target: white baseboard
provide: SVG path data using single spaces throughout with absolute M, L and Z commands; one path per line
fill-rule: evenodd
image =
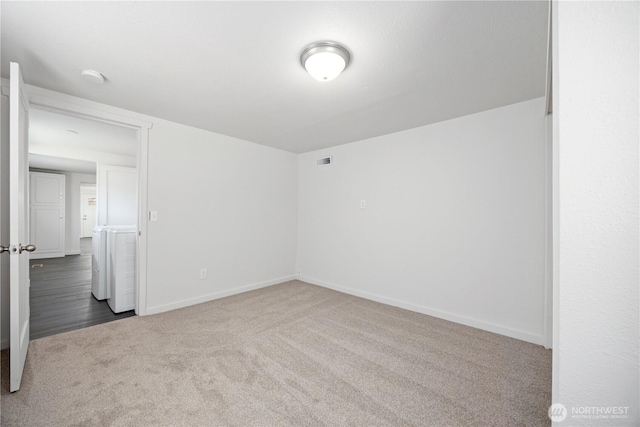
M 379 295 L 325 282 L 304 276 L 299 276 L 297 279 L 307 283 L 327 288 L 366 299 L 397 307 L 439 318 L 472 327 L 506 336 L 539 345 L 544 345 L 544 337 L 540 334 L 536 334 L 480 320 L 457 314 L 451 313 L 426 306 L 419 305 Z
M 234 288 L 209 294 L 203 295 L 199 297 L 187 299 L 167 304 L 151 307 L 147 307 L 146 315 L 151 315 L 186 307 L 193 305 L 218 299 L 237 294 L 270 286 L 297 279 L 296 276 L 292 275 L 267 281 L 249 285 Z

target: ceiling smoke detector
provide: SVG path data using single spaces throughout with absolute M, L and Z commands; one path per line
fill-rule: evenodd
M 80 73 L 84 80 L 95 84 L 103 84 L 105 79 L 103 75 L 100 73 L 94 70 L 84 70 Z
M 309 44 L 303 51 L 300 57 L 301 64 L 309 73 L 315 79 L 321 81 L 329 81 L 335 78 L 349 65 L 351 58 L 349 51 L 344 47 L 335 42 L 325 41 Z

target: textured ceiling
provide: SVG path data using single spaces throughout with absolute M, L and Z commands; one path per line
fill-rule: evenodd
M 26 83 L 298 153 L 341 144 L 441 121 L 542 96 L 545 92 L 546 48 L 548 2 L 513 1 L 509 2 L 183 2 L 1 2 L 2 77 L 8 77 L 9 61 L 20 62 Z M 345 44 L 353 55 L 350 67 L 333 82 L 321 83 L 311 78 L 299 63 L 299 54 L 308 43 L 329 39 Z M 79 71 L 88 68 L 99 70 L 108 80 L 101 86 L 84 82 Z

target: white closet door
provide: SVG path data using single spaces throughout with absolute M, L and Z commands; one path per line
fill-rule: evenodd
M 31 243 L 37 246 L 37 251 L 30 255 L 31 259 L 65 257 L 65 176 L 60 174 L 30 172 L 30 223 Z

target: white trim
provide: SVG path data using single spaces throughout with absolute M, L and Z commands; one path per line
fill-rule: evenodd
M 74 255 L 81 255 L 81 250 L 66 250 L 65 252 L 65 256 Z
M 553 228 L 554 224 L 553 211 L 553 188 L 554 184 L 553 167 L 553 115 L 550 114 L 545 117 L 545 166 L 544 191 L 545 231 L 544 254 L 544 275 L 543 306 L 543 331 L 544 341 L 543 345 L 548 349 L 553 348 L 553 272 L 554 268 L 553 259 Z
M 141 127 L 138 131 L 138 137 L 139 141 L 138 146 L 137 164 L 138 176 L 138 233 L 136 246 L 137 250 L 138 267 L 136 281 L 137 285 L 136 306 L 135 311 L 137 315 L 143 316 L 148 314 L 147 305 L 147 262 L 148 222 L 149 218 L 147 214 L 148 208 L 148 159 L 149 137 L 149 128 Z
M 137 282 L 138 292 L 135 311 L 139 316 L 147 314 L 146 300 L 147 290 L 147 245 L 148 245 L 146 212 L 148 187 L 148 132 L 154 123 L 144 120 L 146 117 L 117 108 L 33 86 L 26 85 L 31 101 L 31 106 L 77 117 L 138 129 L 139 148 L 138 159 L 138 191 L 139 207 L 145 210 L 139 210 L 137 252 Z M 3 88 L 10 82 L 6 79 L 2 79 L 1 84 Z
M 561 112 L 559 106 L 560 96 L 558 47 L 559 49 L 558 30 L 558 15 L 559 1 L 552 1 L 552 47 L 553 71 L 556 78 L 552 80 L 553 106 L 552 110 L 554 117 L 551 124 L 553 128 L 551 153 L 552 159 L 552 244 L 552 282 L 553 300 L 552 305 L 553 313 L 552 330 L 552 346 L 554 350 L 552 354 L 552 403 L 557 402 L 560 395 L 560 385 L 559 380 L 561 344 L 559 339 L 560 335 L 560 277 L 559 262 L 560 258 L 559 249 L 559 206 L 560 202 L 559 195 L 560 191 L 559 172 L 559 122 Z M 552 425 L 559 425 L 555 421 Z
M 552 0 L 549 0 L 548 18 L 547 43 L 547 59 L 546 76 L 545 99 L 545 115 L 549 114 L 553 111 L 553 107 L 552 76 L 553 76 L 552 69 L 552 22 Z
M 157 314 L 198 304 L 242 293 L 249 291 L 267 287 L 297 279 L 295 275 L 292 275 L 250 285 L 242 286 L 227 290 L 201 296 L 194 298 L 187 299 L 168 304 L 151 307 L 147 307 L 147 311 L 146 314 Z
M 528 342 L 539 345 L 543 345 L 543 336 L 539 334 L 535 334 L 501 325 L 496 324 L 428 307 L 390 298 L 367 292 L 357 290 L 347 287 L 329 283 L 303 276 L 297 279 L 308 283 L 370 300 L 424 314 L 483 330 Z
M 72 116 L 89 117 L 93 120 L 105 123 L 113 124 L 131 128 L 149 128 L 153 125 L 150 123 L 131 118 L 126 117 L 96 109 L 67 102 L 56 99 L 38 95 L 31 95 L 30 99 L 32 106 L 42 110 L 58 113 L 66 113 Z
M 57 92 L 26 84 L 25 87 L 30 98 L 30 102 L 40 109 L 76 116 L 85 117 L 89 117 L 94 120 L 134 128 L 152 128 L 154 118 L 97 102 Z M 8 93 L 9 83 L 9 79 L 1 78 L 2 93 Z

